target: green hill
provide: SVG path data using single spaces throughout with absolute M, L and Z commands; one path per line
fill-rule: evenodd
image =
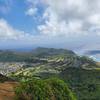
M 43 80 L 53 77 L 57 77 L 63 79 L 68 85 L 72 91 L 76 93 L 76 95 L 78 98 L 78 100 L 99 100 L 100 96 L 99 97 L 100 91 L 100 64 L 96 62 L 92 59 L 88 57 L 84 56 L 79 56 L 72 51 L 64 49 L 43 48 L 42 48 L 38 48 L 30 52 L 19 52 L 5 51 L 1 51 L 0 54 L 0 62 L 25 62 L 26 64 L 20 69 L 15 72 L 8 74 L 8 76 L 17 81 L 22 81 L 26 82 L 27 81 L 29 82 L 34 78 L 41 80 L 41 79 Z M 57 99 L 60 100 L 67 100 L 65 99 Z M 44 85 L 44 80 L 43 83 Z M 31 92 L 33 91 L 32 89 Z M 70 100 L 69 98 L 68 100 Z

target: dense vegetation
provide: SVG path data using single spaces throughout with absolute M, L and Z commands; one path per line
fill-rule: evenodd
M 69 85 L 76 94 L 77 94 L 78 100 L 100 100 L 100 70 L 92 69 L 93 70 L 88 70 L 80 68 L 76 69 L 77 68 L 69 68 L 65 70 L 60 74 L 60 78 L 61 76 L 65 81 L 69 83 Z
M 65 70 L 60 73 L 56 74 L 44 73 L 38 74 L 37 76 L 33 75 L 35 76 L 27 76 L 29 77 L 23 76 L 25 77 L 21 76 L 17 76 L 17 79 L 20 80 L 24 81 L 27 80 L 32 79 L 34 77 L 41 79 L 41 78 L 43 79 L 47 79 L 51 77 L 59 77 L 63 79 L 68 85 L 73 92 L 76 93 L 76 97 L 79 98 L 76 100 L 99 100 L 100 96 L 100 70 L 96 69 L 87 70 L 87 69 L 78 68 L 74 68 L 70 67 L 71 68 L 66 68 Z M 61 100 L 63 100 L 62 98 Z
M 1 74 L 0 75 L 0 84 L 1 82 L 10 81 L 15 81 L 13 80 L 12 79 L 5 76 Z
M 1 51 L 0 54 L 0 61 L 7 62 L 26 62 L 26 65 L 24 66 L 20 69 L 15 72 L 8 74 L 8 76 L 17 81 L 22 82 L 20 86 L 16 89 L 17 98 L 24 97 L 25 97 L 24 99 L 27 98 L 35 98 L 35 96 L 40 93 L 41 97 L 42 97 L 43 95 L 43 99 L 37 99 L 40 100 L 45 100 L 44 97 L 45 96 L 48 98 L 47 99 L 47 100 L 51 100 L 49 98 L 53 92 L 53 97 L 56 98 L 53 100 L 68 100 L 63 98 L 62 97 L 62 92 L 66 93 L 66 90 L 60 90 L 61 89 L 59 85 L 59 84 L 63 83 L 64 84 L 60 86 L 65 86 L 66 89 L 67 89 L 63 82 L 57 79 L 58 80 L 51 79 L 51 77 L 57 77 L 63 79 L 63 81 L 65 81 L 73 92 L 76 93 L 78 100 L 99 100 L 100 96 L 100 66 L 99 62 L 98 64 L 92 59 L 85 56 L 79 56 L 73 52 L 69 50 L 62 49 L 44 48 L 38 48 L 30 52 L 17 52 Z M 59 87 L 57 87 L 54 85 L 51 87 L 53 83 L 51 85 L 52 80 L 57 86 Z M 36 92 L 36 95 L 34 94 L 32 97 L 32 93 L 34 93 L 34 88 Z M 55 92 L 59 94 L 59 95 L 58 95 L 54 94 Z M 61 99 L 58 99 L 58 98 L 60 95 Z M 50 91 L 51 92 L 46 91 L 46 89 Z M 37 78 L 35 79 L 33 81 L 33 78 Z M 72 99 L 67 99 L 70 100 L 74 100 Z M 48 89 L 52 89 L 52 91 L 50 90 Z M 49 95 L 47 96 L 46 96 L 47 94 Z M 60 94 L 61 92 L 61 96 Z
M 66 82 L 65 84 L 64 81 L 61 80 L 56 78 L 51 78 L 49 79 L 43 80 L 37 79 L 33 79 L 29 81 L 29 80 L 25 82 L 22 82 L 19 87 L 18 86 L 15 90 L 16 96 L 16 100 L 76 100 L 76 98 L 67 86 Z

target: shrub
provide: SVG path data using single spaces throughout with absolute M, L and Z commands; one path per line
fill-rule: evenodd
M 16 100 L 76 100 L 75 96 L 73 94 L 67 86 L 67 84 L 63 81 L 57 78 L 52 78 L 43 80 L 39 79 L 34 79 L 30 81 L 25 82 L 21 82 L 19 86 L 15 89 L 16 96 Z

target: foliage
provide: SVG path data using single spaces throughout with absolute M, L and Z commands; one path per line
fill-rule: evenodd
M 48 100 L 49 99 L 48 98 L 53 97 L 50 99 L 54 98 L 54 100 L 66 100 L 64 97 L 66 92 L 67 91 L 63 89 L 67 86 L 65 86 L 60 84 L 60 80 L 59 82 L 51 79 L 46 79 L 54 76 L 58 76 L 62 78 L 66 83 L 66 80 L 68 84 L 71 90 L 72 90 L 77 94 L 78 100 L 99 100 L 100 96 L 100 64 L 98 64 L 90 58 L 85 56 L 79 56 L 77 55 L 73 52 L 69 50 L 62 49 L 46 48 L 38 48 L 30 52 L 25 52 L 27 53 L 22 52 L 20 53 L 18 52 L 0 51 L 0 61 L 7 62 L 25 62 L 26 64 L 24 67 L 19 70 L 18 70 L 15 72 L 9 74 L 10 77 L 18 81 L 23 81 L 16 91 L 17 97 L 21 98 L 21 99 L 18 100 L 23 100 L 21 97 L 26 97 L 23 99 L 27 98 L 29 98 L 25 100 L 31 100 L 33 97 L 37 100 L 36 95 L 38 98 L 42 97 L 43 99 L 38 99 L 39 100 Z M 32 80 L 33 78 L 34 77 L 39 79 L 43 79 L 41 80 L 35 80 L 37 79 Z M 47 99 L 45 99 L 43 98 L 46 97 L 47 97 Z M 29 89 L 32 88 L 33 90 Z M 31 79 L 32 81 L 29 80 Z M 42 80 L 45 79 L 47 80 Z M 51 82 L 53 81 L 54 83 Z M 31 84 L 30 86 L 28 85 Z M 40 94 L 39 96 L 37 95 Z
M 67 84 L 63 81 L 57 78 L 52 78 L 43 80 L 38 79 L 34 79 L 29 81 L 23 82 L 15 89 L 16 96 L 16 100 L 76 100 L 75 96 L 73 94 L 67 86 Z
M 5 76 L 1 74 L 0 75 L 0 82 L 10 81 L 14 81 L 12 79 Z
M 96 69 L 88 70 L 80 68 L 68 68 L 62 72 L 59 76 L 63 78 L 68 84 L 71 89 L 77 94 L 78 100 L 99 100 L 100 98 L 100 70 L 94 70 Z

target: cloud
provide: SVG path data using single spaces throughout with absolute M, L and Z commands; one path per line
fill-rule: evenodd
M 41 3 L 43 5 L 47 7 L 43 13 L 42 20 L 44 20 L 44 23 L 37 26 L 40 33 L 51 36 L 64 36 L 77 35 L 82 35 L 91 34 L 92 31 L 95 35 L 96 34 L 100 33 L 98 32 L 100 24 L 100 0 L 75 0 L 77 1 L 73 0 L 37 0 L 37 3 L 36 0 L 27 0 L 27 1 L 32 3 L 31 8 L 33 7 L 34 9 L 38 8 L 37 4 Z M 98 30 L 97 31 L 96 31 L 94 30 Z M 95 33 L 93 32 L 95 31 Z M 38 10 L 37 11 L 38 13 Z M 97 28 L 98 26 L 98 29 Z
M 37 24 L 37 34 L 39 31 L 39 34 L 35 35 L 31 35 L 28 33 L 26 33 L 17 29 L 15 29 L 11 26 L 3 19 L 0 20 L 0 40 L 2 39 L 17 40 L 18 42 L 21 40 L 22 40 L 24 44 L 31 44 L 37 46 L 42 46 L 61 47 L 71 49 L 89 49 L 89 48 L 93 49 L 98 47 L 100 45 L 94 46 L 92 45 L 100 44 L 100 36 L 99 38 L 100 32 L 100 0 L 58 0 L 26 0 L 28 8 L 25 14 L 32 17 L 32 18 L 37 17 L 35 20 L 36 20 Z M 43 11 L 41 11 L 41 7 L 40 6 L 44 7 Z M 43 21 L 39 22 L 40 18 Z M 33 22 L 34 24 L 34 19 Z
M 26 13 L 26 15 L 32 16 L 36 15 L 37 11 L 38 10 L 36 6 L 37 6 L 37 4 L 36 0 L 32 1 L 33 0 L 27 0 L 28 4 L 29 2 L 28 9 L 25 13 Z
M 36 45 L 34 46 L 39 45 L 45 44 L 44 45 L 46 44 L 47 45 L 50 43 L 48 42 L 47 44 L 48 39 L 49 41 L 54 40 L 52 41 L 56 40 L 51 38 L 44 36 L 46 35 L 39 35 L 41 34 L 37 35 L 33 35 L 29 33 L 27 33 L 23 31 L 13 28 L 5 19 L 0 19 L 0 46 L 3 44 L 8 45 L 12 47 L 11 45 L 17 46 L 18 45 L 23 45 L 21 46 L 25 45 L 23 46 L 27 45 L 25 46 Z
M 11 48 L 16 47 L 16 48 L 19 47 L 27 46 L 25 47 L 29 46 L 27 47 L 31 46 L 34 47 L 32 46 L 36 47 L 40 46 L 55 47 L 65 47 L 65 44 L 66 40 L 62 37 L 55 38 L 54 35 L 52 38 L 50 35 L 50 37 L 44 34 L 41 34 L 33 35 L 29 33 L 26 33 L 20 30 L 14 28 L 10 25 L 9 24 L 5 19 L 0 19 L 0 48 L 3 47 Z M 71 42 L 71 39 L 70 41 L 67 39 L 67 47 L 71 48 L 70 44 L 69 46 L 68 44 L 72 43 Z
M 93 48 L 97 49 L 96 45 L 97 43 L 99 47 L 100 42 L 100 38 L 97 36 L 96 36 L 93 34 L 81 37 L 82 36 L 78 37 L 75 37 L 75 35 L 70 37 L 69 39 L 69 37 L 65 37 L 65 35 L 63 36 L 51 36 L 51 35 L 49 36 L 45 34 L 41 33 L 43 34 L 32 35 L 32 33 L 30 36 L 30 33 L 26 33 L 20 30 L 14 28 L 10 25 L 9 24 L 5 19 L 0 19 L 0 48 L 17 48 L 21 47 L 19 48 L 26 47 L 36 47 L 40 46 L 47 47 L 62 48 L 65 48 L 73 50 L 85 50 L 87 48 L 93 49 Z M 77 27 L 80 27 L 80 25 L 77 25 Z M 93 43 L 95 46 L 95 47 L 93 47 Z M 75 24 L 77 23 L 75 22 L 74 22 Z M 72 25 L 69 26 L 72 27 Z
M 87 49 L 98 49 L 100 48 L 99 43 L 100 45 L 100 0 L 62 0 L 27 0 L 30 9 L 37 9 L 35 13 L 31 14 L 33 18 L 37 12 L 38 13 L 42 10 L 37 6 L 40 4 L 44 6 L 45 6 L 45 10 L 42 13 L 41 20 L 43 21 L 42 23 L 38 23 L 37 30 L 40 34 L 38 37 L 42 43 L 46 43 L 45 42 L 49 45 L 49 44 L 57 46 L 71 49 L 76 50 L 83 50 L 83 51 Z M 36 19 L 37 21 L 40 19 Z
M 37 10 L 37 8 L 31 8 L 27 10 L 26 15 L 33 16 L 36 14 Z
M 15 29 L 11 26 L 10 26 L 6 20 L 2 19 L 0 19 L 0 40 L 17 40 L 21 39 L 22 40 L 27 38 L 25 37 L 29 37 L 27 36 L 31 37 L 31 35 L 27 34 L 22 31 Z
M 26 0 L 27 5 L 28 3 L 28 8 L 26 12 L 25 11 L 26 15 L 33 16 L 31 17 L 37 16 L 38 18 L 37 14 L 38 15 L 39 8 L 37 8 L 41 5 L 43 5 L 43 4 L 42 0 Z

